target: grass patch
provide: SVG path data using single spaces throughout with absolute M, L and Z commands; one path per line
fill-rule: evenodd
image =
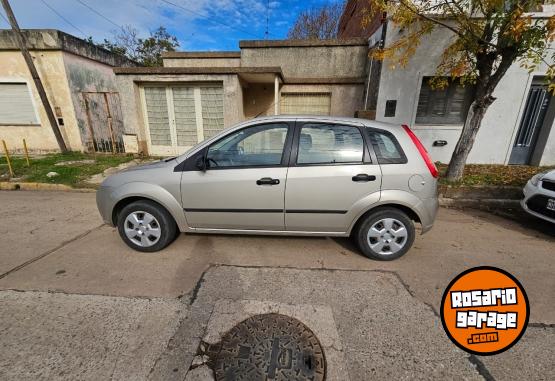
M 70 152 L 63 154 L 59 153 L 43 155 L 30 158 L 30 167 L 27 166 L 25 158 L 21 156 L 11 156 L 11 162 L 15 177 L 20 178 L 25 182 L 34 182 L 63 184 L 75 187 L 78 186 L 87 186 L 83 182 L 92 175 L 100 173 L 107 169 L 132 160 L 134 156 L 120 155 L 109 155 L 99 154 L 95 155 L 76 152 Z M 9 179 L 9 171 L 6 159 L 3 155 L 0 159 L 0 180 L 5 180 Z M 94 163 L 78 163 L 70 165 L 64 165 L 56 166 L 55 163 L 77 160 L 94 160 Z M 56 172 L 60 175 L 50 178 L 45 175 L 50 172 Z
M 440 174 L 440 184 L 451 185 L 480 186 L 488 185 L 493 186 L 524 186 L 531 177 L 536 174 L 555 167 L 543 167 L 519 165 L 490 165 L 468 164 L 465 166 L 464 175 L 462 181 L 456 183 L 448 182 L 444 176 L 447 169 L 447 164 L 439 164 L 438 167 Z

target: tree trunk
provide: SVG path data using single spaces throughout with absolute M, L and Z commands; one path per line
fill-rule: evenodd
M 491 95 L 486 95 L 474 100 L 469 109 L 460 137 L 454 150 L 446 173 L 446 177 L 448 181 L 453 182 L 460 181 L 462 178 L 467 158 L 472 148 L 483 118 L 489 106 L 493 103 L 494 99 Z

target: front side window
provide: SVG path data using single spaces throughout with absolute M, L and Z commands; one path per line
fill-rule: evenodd
M 467 85 L 463 87 L 458 80 L 449 80 L 447 87 L 440 89 L 432 89 L 429 83 L 430 77 L 423 77 L 417 110 L 416 120 L 416 124 L 463 124 L 465 120 L 472 98 L 473 90 L 473 86 Z
M 288 128 L 287 124 L 279 123 L 281 124 L 270 124 L 262 125 L 246 128 L 231 134 L 209 147 L 207 154 L 207 164 L 209 168 L 234 167 L 259 166 L 273 166 L 281 164 Z
M 305 124 L 301 129 L 300 133 L 297 164 L 326 164 L 349 163 L 362 163 L 363 159 L 364 148 L 363 139 L 359 130 L 357 127 L 326 124 Z

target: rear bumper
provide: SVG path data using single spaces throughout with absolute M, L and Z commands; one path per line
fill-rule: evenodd
M 439 207 L 439 202 L 437 197 L 433 197 L 425 200 L 423 200 L 421 210 L 419 214 L 421 221 L 421 235 L 431 230 L 435 221 Z

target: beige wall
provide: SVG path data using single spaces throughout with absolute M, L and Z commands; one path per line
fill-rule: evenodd
M 247 87 L 243 88 L 243 97 L 244 113 L 245 119 L 250 119 L 255 117 L 258 115 L 262 116 L 274 114 L 274 83 L 270 84 L 251 84 Z
M 140 91 L 141 85 L 146 84 L 160 83 L 165 84 L 175 83 L 180 85 L 189 84 L 213 82 L 218 82 L 223 83 L 224 103 L 224 129 L 244 120 L 243 103 L 243 92 L 237 75 L 178 75 L 156 74 L 140 74 L 138 75 L 117 75 L 116 80 L 121 99 L 125 130 L 129 134 L 137 134 L 140 149 L 143 153 L 146 149 L 146 123 L 144 119 Z
M 0 125 L 0 139 L 6 140 L 10 150 L 22 150 L 23 146 L 22 139 L 26 139 L 29 150 L 37 152 L 56 151 L 58 146 L 39 96 L 21 53 L 17 51 L 0 51 L 0 82 L 26 82 L 31 90 L 40 125 L 14 126 Z M 64 126 L 59 126 L 67 146 L 71 150 L 81 150 L 82 146 L 75 118 L 62 55 L 61 51 L 40 51 L 31 53 L 52 107 L 60 107 L 64 120 Z
M 285 78 L 313 78 L 364 77 L 367 57 L 367 46 L 319 46 L 315 47 L 287 47 L 241 48 L 241 66 L 247 67 L 268 66 L 280 66 Z
M 237 67 L 241 66 L 241 58 L 236 58 L 163 58 L 163 66 L 166 67 Z

